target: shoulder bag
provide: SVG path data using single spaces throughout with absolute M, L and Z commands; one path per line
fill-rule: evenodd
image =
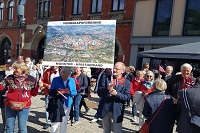
M 139 133 L 149 133 L 150 131 L 150 126 L 152 122 L 160 111 L 163 106 L 166 99 L 166 96 L 165 96 L 163 101 L 159 108 L 158 108 L 156 112 L 150 121 L 150 122 L 145 121 L 145 122 L 142 126 L 139 131 Z

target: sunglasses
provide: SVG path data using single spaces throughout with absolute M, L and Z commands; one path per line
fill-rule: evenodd
M 152 77 L 154 76 L 148 75 L 145 77 Z

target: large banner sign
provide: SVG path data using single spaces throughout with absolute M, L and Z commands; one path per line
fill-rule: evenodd
M 112 68 L 114 63 L 115 38 L 116 26 L 116 20 L 84 20 L 80 21 L 62 21 L 48 22 L 46 40 L 44 55 L 44 60 L 43 65 L 60 66 L 74 66 L 83 67 L 106 68 Z

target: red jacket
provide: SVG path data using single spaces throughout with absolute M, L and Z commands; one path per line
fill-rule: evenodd
M 49 94 L 49 90 L 47 86 L 49 86 L 51 83 L 50 82 L 51 68 L 50 68 L 46 70 L 43 75 L 41 80 L 43 83 L 43 87 L 45 87 L 44 90 L 44 94 L 47 95 Z
M 139 90 L 141 84 L 140 84 L 143 80 L 144 79 L 138 80 L 135 79 L 137 78 L 133 78 L 131 82 L 130 90 L 130 94 L 132 97 L 135 93 L 135 92 Z
M 25 80 L 24 83 L 26 87 L 26 89 L 21 89 L 15 84 L 19 84 L 18 83 L 14 78 L 14 75 L 9 75 L 8 77 L 1 82 L 0 83 L 0 91 L 2 91 L 6 89 L 7 89 L 7 92 L 5 101 L 5 105 L 9 107 L 9 101 L 16 101 L 21 102 L 28 101 L 28 104 L 27 102 L 26 107 L 30 107 L 31 103 L 31 98 L 32 96 L 36 96 L 38 93 L 38 88 L 40 87 L 36 86 L 36 82 L 35 78 L 29 75 Z
M 50 85 L 51 85 L 50 77 L 52 73 L 56 72 L 57 73 L 58 72 L 59 74 L 59 71 L 53 70 L 50 68 L 46 70 L 43 75 L 41 79 L 42 83 L 43 81 L 44 93 L 45 95 L 49 95 L 49 91 L 51 89 L 47 87 Z M 60 66 L 59 69 L 61 69 Z

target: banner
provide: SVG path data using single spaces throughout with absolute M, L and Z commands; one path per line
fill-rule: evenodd
M 60 21 L 48 22 L 46 40 L 45 44 L 44 57 L 43 65 L 58 66 L 75 66 L 82 67 L 105 68 L 113 68 L 114 60 L 115 41 L 116 25 L 116 20 L 84 20 L 80 21 Z

